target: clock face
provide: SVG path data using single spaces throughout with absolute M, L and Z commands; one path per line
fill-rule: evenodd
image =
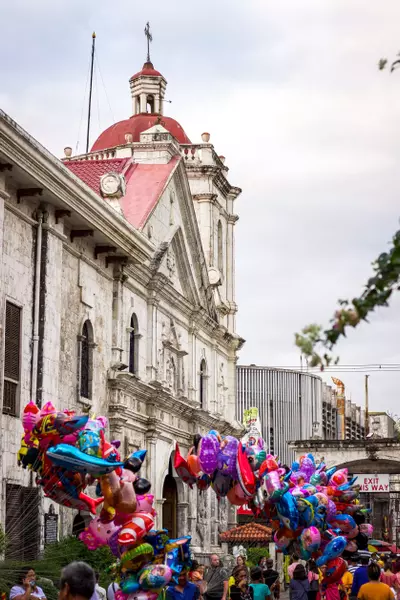
M 107 174 L 102 177 L 101 182 L 101 188 L 103 193 L 107 195 L 115 194 L 118 190 L 120 185 L 120 181 L 118 176 L 114 174 Z

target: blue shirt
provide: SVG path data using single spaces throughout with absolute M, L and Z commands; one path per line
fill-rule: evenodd
M 356 570 L 354 574 L 351 592 L 351 596 L 357 597 L 360 589 L 362 585 L 369 582 L 369 579 L 367 571 L 368 567 L 363 565 Z
M 199 596 L 199 590 L 197 586 L 191 582 L 187 582 L 182 592 L 177 590 L 175 586 L 171 586 L 167 588 L 166 596 L 167 600 L 196 600 Z
M 253 600 L 265 600 L 265 598 L 271 595 L 271 592 L 269 586 L 265 584 L 261 583 L 253 583 L 249 585 L 253 590 Z

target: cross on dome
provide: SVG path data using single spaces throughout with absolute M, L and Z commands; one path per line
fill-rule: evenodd
M 145 35 L 147 39 L 147 61 L 145 62 L 149 63 L 151 62 L 150 57 L 150 43 L 153 40 L 152 35 L 150 31 L 150 25 L 148 21 L 144 30 Z

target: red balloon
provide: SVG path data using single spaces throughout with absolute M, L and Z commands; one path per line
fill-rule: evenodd
M 322 582 L 325 586 L 335 582 L 339 581 L 345 572 L 347 568 L 347 564 L 342 557 L 337 557 L 328 561 L 327 560 L 325 574 Z

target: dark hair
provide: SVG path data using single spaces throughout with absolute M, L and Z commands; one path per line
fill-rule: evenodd
M 368 567 L 368 575 L 369 579 L 373 581 L 377 581 L 380 579 L 381 571 L 381 570 L 378 564 L 374 562 L 371 562 Z
M 357 564 L 359 560 L 359 556 L 358 554 L 355 554 L 351 555 L 349 559 L 351 561 L 349 562 L 355 563 Z
M 35 572 L 35 570 L 33 567 L 29 566 L 23 566 L 18 572 L 18 582 L 23 583 L 23 581 L 26 577 L 29 571 L 31 571 L 31 570 Z
M 369 563 L 369 557 L 364 555 L 362 556 L 361 557 L 361 561 L 360 559 L 361 565 L 368 565 Z
M 197 560 L 193 560 L 192 563 L 191 570 L 193 571 L 197 570 L 200 566 L 199 562 Z
M 296 563 L 299 559 L 299 556 L 297 554 L 293 554 L 291 558 L 292 565 L 295 561 Z
M 311 559 L 308 562 L 308 567 L 309 571 L 314 573 L 319 574 L 319 570 L 316 564 L 315 560 Z
M 305 580 L 307 577 L 305 568 L 302 564 L 298 564 L 295 568 L 293 574 L 293 579 L 296 580 Z
M 258 581 L 262 579 L 262 570 L 261 568 L 257 566 L 258 567 L 253 567 L 251 570 L 251 580 L 254 581 Z
M 69 590 L 72 596 L 79 596 L 90 599 L 94 592 L 96 583 L 96 579 L 94 571 L 89 565 L 84 562 L 76 562 L 71 563 L 64 568 L 61 573 L 60 588 L 63 589 L 68 583 Z

